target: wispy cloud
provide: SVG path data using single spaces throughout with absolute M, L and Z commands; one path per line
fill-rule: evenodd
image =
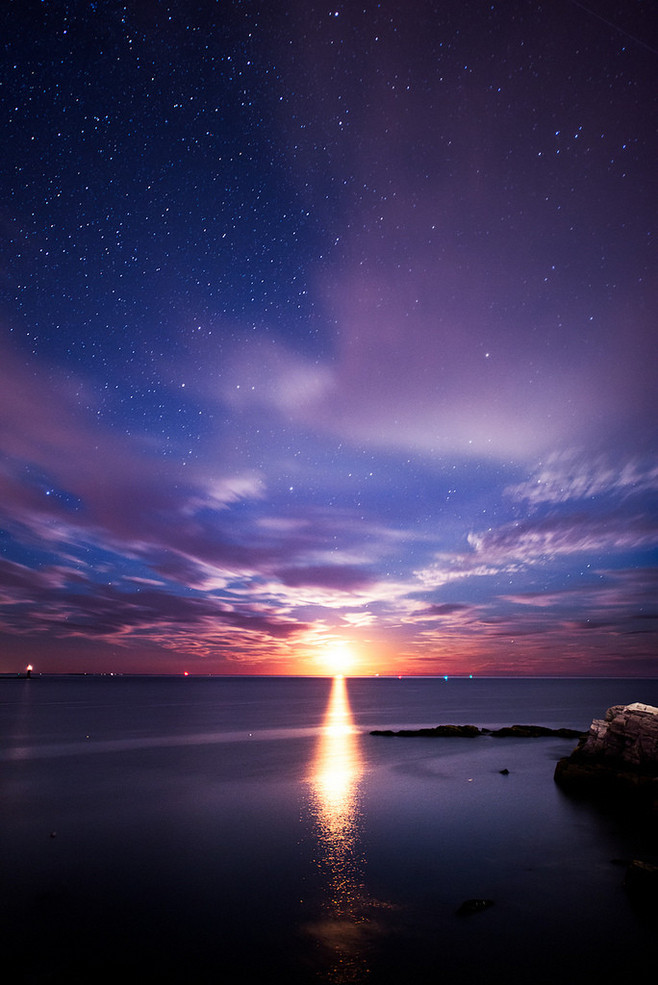
M 658 492 L 658 465 L 653 458 L 623 457 L 620 464 L 619 455 L 600 454 L 591 456 L 581 452 L 552 452 L 527 481 L 508 487 L 504 492 L 514 500 L 535 507 L 546 504 L 561 504 L 576 500 L 615 496 L 625 497 Z
M 480 533 L 469 534 L 468 540 L 478 557 L 498 566 L 514 563 L 532 564 L 553 559 L 560 555 L 578 554 L 595 556 L 602 551 L 624 552 L 658 545 L 658 522 L 652 517 L 642 513 L 633 515 L 616 512 L 594 516 L 584 513 L 524 520 Z

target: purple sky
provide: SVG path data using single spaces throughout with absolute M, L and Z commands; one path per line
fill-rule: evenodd
M 330 673 L 336 646 L 352 655 L 352 673 L 655 675 L 658 667 L 656 558 L 658 542 L 657 388 L 658 32 L 645 3 L 424 2 L 340 4 L 236 2 L 27 3 L 5 5 L 0 21 L 6 42 L 0 79 L 1 223 L 6 245 L 0 267 L 0 670 L 161 672 Z

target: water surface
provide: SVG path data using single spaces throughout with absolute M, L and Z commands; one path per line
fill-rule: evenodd
M 580 974 L 638 974 L 655 958 L 656 922 L 633 909 L 622 888 L 623 870 L 611 860 L 654 852 L 651 831 L 568 798 L 552 782 L 555 760 L 573 749 L 573 741 L 552 739 L 387 739 L 370 736 L 370 729 L 470 723 L 493 728 L 518 722 L 584 729 L 610 705 L 638 700 L 658 705 L 657 681 L 376 679 L 86 678 L 0 681 L 2 829 L 0 926 L 6 963 L 15 958 L 23 972 L 16 982 L 270 982 L 409 982 L 464 981 L 547 982 Z M 455 915 L 461 901 L 474 897 L 492 898 L 495 906 L 468 919 Z

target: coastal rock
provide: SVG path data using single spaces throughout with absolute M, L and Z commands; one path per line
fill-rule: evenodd
M 594 720 L 580 750 L 581 756 L 614 762 L 639 770 L 658 770 L 658 708 L 638 702 L 628 705 L 616 705 L 607 710 L 604 720 Z
M 472 725 L 457 725 L 450 724 L 416 729 L 388 730 L 373 730 L 369 734 L 379 736 L 416 737 L 470 737 L 485 736 L 526 738 L 545 737 L 572 738 L 581 738 L 587 733 L 565 728 L 554 729 L 543 726 L 529 725 L 513 725 L 494 730 L 482 728 Z
M 497 737 L 509 737 L 528 738 L 541 737 L 582 738 L 585 733 L 576 730 L 565 728 L 552 729 L 544 726 L 530 725 L 513 725 L 491 731 L 490 734 Z
M 555 772 L 555 781 L 566 790 L 614 798 L 618 801 L 623 797 L 658 808 L 658 708 L 638 702 L 627 705 L 616 705 L 607 710 L 604 720 L 594 720 L 588 732 L 570 756 L 558 761 Z
M 477 727 L 472 725 L 453 725 L 449 724 L 411 730 L 404 729 L 399 731 L 389 730 L 377 730 L 371 731 L 370 735 L 383 736 L 410 737 L 475 737 L 485 733 Z

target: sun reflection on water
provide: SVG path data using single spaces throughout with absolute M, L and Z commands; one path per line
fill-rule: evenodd
M 316 859 L 322 882 L 323 899 L 321 918 L 308 928 L 322 947 L 327 963 L 325 979 L 337 983 L 360 982 L 368 974 L 366 948 L 375 926 L 372 916 L 374 901 L 368 897 L 365 886 L 365 856 L 361 838 L 363 818 L 360 787 L 364 769 L 359 736 L 354 725 L 344 678 L 338 675 L 333 681 L 329 702 L 309 775 L 311 812 L 318 851 Z

